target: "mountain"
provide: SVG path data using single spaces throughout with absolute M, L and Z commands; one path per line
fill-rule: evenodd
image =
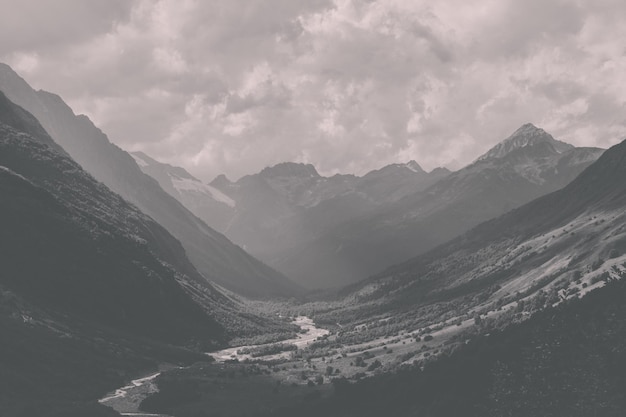
M 397 363 L 397 372 L 381 372 L 354 385 L 337 379 L 334 393 L 307 408 L 305 415 L 374 416 L 386 412 L 401 416 L 418 415 L 451 416 L 599 415 L 616 416 L 623 414 L 625 397 L 626 341 L 624 337 L 626 280 L 626 149 L 626 140 L 608 150 L 564 188 L 536 199 L 499 217 L 483 223 L 449 242 L 345 290 L 343 299 L 335 305 L 341 307 L 316 315 L 317 323 L 342 323 L 333 347 L 359 343 L 373 353 L 382 342 L 384 350 L 408 334 L 418 342 Z M 396 350 L 410 341 L 405 339 L 392 347 Z M 288 416 L 294 409 L 274 414 Z
M 348 289 L 343 299 L 319 301 L 298 307 L 303 311 L 315 311 L 315 321 L 336 330 L 301 353 L 301 361 L 309 362 L 294 376 L 312 380 L 311 370 L 326 368 L 325 377 L 316 378 L 320 384 L 301 383 L 308 394 L 298 401 L 265 401 L 268 386 L 277 385 L 272 398 L 293 398 L 298 386 L 285 386 L 284 381 L 293 381 L 294 373 L 288 373 L 285 379 L 247 381 L 246 397 L 257 406 L 250 411 L 254 415 L 377 416 L 385 413 L 402 416 L 425 415 L 431 416 L 622 415 L 624 406 L 626 381 L 623 372 L 626 368 L 626 303 L 626 210 L 626 141 L 610 149 L 566 187 L 483 224 L 433 250 Z M 208 367 L 194 367 L 164 375 L 158 382 L 160 392 L 144 401 L 145 411 L 192 416 L 216 403 L 216 372 Z M 321 384 L 330 379 L 332 387 Z
M 8 98 L 34 115 L 51 137 L 76 161 L 98 180 L 136 206 L 143 212 L 154 219 L 180 241 L 192 263 L 207 281 L 216 283 L 241 294 L 252 297 L 290 296 L 298 291 L 298 287 L 284 276 L 252 257 L 221 234 L 212 229 L 161 188 L 155 180 L 142 172 L 132 156 L 108 141 L 107 137 L 84 115 L 76 116 L 59 96 L 43 91 L 35 91 L 7 65 L 0 63 L 0 90 L 5 92 Z
M 222 191 L 236 202 L 234 213 L 223 232 L 251 253 L 273 266 L 282 265 L 282 260 L 294 248 L 312 241 L 338 226 L 410 194 L 425 188 L 448 174 L 446 170 L 441 169 L 431 173 L 424 172 L 414 160 L 406 164 L 393 164 L 371 172 L 361 177 L 350 175 L 321 176 L 311 164 L 283 163 L 267 168 L 256 174 L 246 176 L 233 183 L 221 176 L 210 184 Z M 317 286 L 300 279 L 299 284 L 310 287 Z
M 528 123 L 468 166 L 443 178 L 424 190 L 413 193 L 370 213 L 339 225 L 311 242 L 293 248 L 274 266 L 299 282 L 319 287 L 348 284 L 364 278 L 391 265 L 425 252 L 483 222 L 566 185 L 602 154 L 603 150 L 595 148 L 577 148 L 556 140 L 542 129 Z
M 561 141 L 556 140 L 542 129 L 538 128 L 530 123 L 526 123 L 518 129 L 509 137 L 492 148 L 485 154 L 478 158 L 478 161 L 491 160 L 502 158 L 511 153 L 520 149 L 525 148 L 531 149 L 535 147 L 541 148 L 546 146 L 550 146 L 558 153 L 562 153 L 574 149 L 574 146 Z M 542 152 L 538 151 L 539 155 Z
M 130 154 L 144 173 L 154 178 L 165 191 L 182 203 L 185 207 L 211 227 L 219 231 L 223 232 L 235 209 L 235 202 L 218 189 L 208 184 L 203 183 L 182 168 L 158 162 L 142 152 L 134 152 Z
M 40 126 L 34 124 L 30 131 L 38 132 L 36 138 L 9 125 L 20 126 L 15 120 L 23 110 L 12 104 L 0 92 L 0 180 L 2 195 L 0 220 L 3 229 L 1 248 L 2 266 L 2 284 L 33 303 L 158 340 L 180 343 L 193 339 L 218 340 L 223 338 L 224 329 L 205 313 L 181 288 L 179 281 L 199 282 L 204 281 L 187 259 L 181 245 L 158 224 L 96 181 L 67 156 L 50 146 L 51 139 Z M 207 290 L 212 290 L 214 303 L 227 302 L 225 298 L 207 284 Z M 25 123 L 37 123 L 31 117 Z
M 133 156 L 143 172 L 156 179 L 164 190 L 177 199 L 198 217 L 240 245 L 247 251 L 270 265 L 278 264 L 291 249 L 312 240 L 337 226 L 425 188 L 449 174 L 448 170 L 440 168 L 428 174 L 414 160 L 404 164 L 393 164 L 368 173 L 362 177 L 347 175 L 321 176 L 313 165 L 288 162 L 265 168 L 259 173 L 245 176 L 236 182 L 232 182 L 223 175 L 218 176 L 209 184 L 204 184 L 182 168 L 158 162 L 144 153 L 134 153 Z
M 224 345 L 229 333 L 220 320 L 237 309 L 233 302 L 208 285 L 188 260 L 180 243 L 152 219 L 96 181 L 55 144 L 32 115 L 12 103 L 0 92 L 0 278 L 0 328 L 3 340 L 0 346 L 0 414 L 4 416 L 39 415 L 110 415 L 94 401 L 103 393 L 121 384 L 126 377 L 155 368 L 159 362 L 186 363 L 199 360 L 202 356 L 171 345 L 205 348 Z M 205 306 L 198 305 L 184 287 L 203 289 Z
M 460 314 L 470 311 L 490 314 L 526 303 L 553 304 L 561 299 L 575 298 L 620 275 L 626 260 L 626 183 L 626 140 L 608 150 L 573 181 L 562 189 L 534 200 L 493 220 L 483 223 L 451 241 L 406 262 L 392 267 L 363 283 L 349 289 L 357 299 L 353 308 L 360 315 L 369 310 L 377 313 L 405 311 L 411 314 L 425 316 L 425 311 L 437 304 L 444 310 Z M 444 315 L 441 308 L 437 314 Z

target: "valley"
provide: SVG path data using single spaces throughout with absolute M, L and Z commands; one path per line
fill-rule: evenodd
M 523 416 L 528 408 L 536 415 L 596 415 L 619 416 L 626 403 L 626 328 L 626 140 L 606 149 L 569 145 L 528 122 L 469 164 L 453 172 L 439 167 L 426 172 L 417 162 L 393 163 L 360 175 L 321 175 L 312 163 L 282 162 L 230 182 L 223 174 L 206 184 L 181 167 L 159 162 L 143 152 L 127 152 L 116 146 L 86 116 L 76 115 L 58 95 L 33 89 L 7 65 L 0 64 L 0 325 L 0 414 L 12 417 L 154 416 L 163 417 L 254 416 L 376 416 L 386 413 L 402 416 Z
M 476 228 L 427 254 L 406 262 L 346 291 L 346 295 L 324 301 L 290 304 L 274 303 L 268 312 L 285 316 L 304 314 L 313 318 L 317 325 L 328 328 L 331 332 L 303 349 L 275 357 L 245 357 L 222 364 L 215 375 L 211 365 L 180 372 L 164 385 L 175 392 L 177 384 L 189 377 L 202 386 L 210 380 L 215 384 L 222 383 L 219 375 L 229 375 L 229 365 L 235 366 L 239 389 L 255 389 L 258 378 L 280 385 L 289 384 L 294 388 L 281 403 L 305 401 L 297 387 L 314 396 L 321 405 L 335 395 L 338 384 L 372 380 L 388 375 L 426 368 L 463 350 L 467 344 L 496 333 L 512 331 L 537 315 L 576 303 L 611 283 L 621 281 L 626 274 L 626 215 L 620 203 L 625 194 L 602 191 L 606 199 L 596 199 L 594 205 L 583 204 L 563 206 L 581 188 L 607 188 L 604 181 L 623 169 L 621 148 L 605 155 L 599 164 L 562 190 Z M 160 403 L 183 416 L 215 399 L 199 388 L 197 403 L 186 401 L 180 409 L 175 406 L 176 398 Z M 617 181 L 611 191 L 621 190 L 624 183 Z M 202 379 L 208 374 L 214 375 L 208 380 Z M 528 215 L 540 211 L 542 216 Z
M 594 271 L 590 270 L 568 285 L 560 285 L 557 298 L 547 301 L 549 305 L 537 307 L 538 299 L 543 303 L 549 288 L 541 287 L 535 292 L 526 291 L 523 297 L 513 301 L 498 302 L 501 298 L 494 294 L 495 303 L 483 302 L 461 316 L 451 316 L 448 320 L 423 322 L 422 327 L 415 327 L 414 317 L 406 317 L 407 321 L 391 317 L 345 324 L 330 331 L 316 328 L 316 340 L 308 339 L 305 345 L 298 346 L 298 350 L 252 357 L 243 352 L 264 346 L 247 346 L 231 348 L 211 354 L 217 359 L 216 363 L 200 364 L 166 373 L 155 382 L 164 390 L 146 400 L 141 408 L 154 412 L 166 412 L 179 417 L 193 416 L 196 411 L 212 409 L 207 415 L 218 415 L 231 407 L 230 394 L 246 400 L 235 408 L 241 413 L 259 412 L 273 414 L 277 404 L 287 408 L 310 404 L 322 404 L 334 396 L 342 384 L 352 384 L 402 372 L 422 369 L 463 349 L 465 345 L 475 340 L 520 325 L 544 310 L 555 310 L 603 287 L 609 282 L 616 282 L 626 277 L 626 255 L 608 260 Z M 546 264 L 546 274 L 537 280 L 551 275 L 551 268 Z M 282 342 L 298 344 L 302 337 Z M 218 391 L 213 391 L 212 386 L 221 387 Z M 309 311 L 314 307 L 304 305 Z

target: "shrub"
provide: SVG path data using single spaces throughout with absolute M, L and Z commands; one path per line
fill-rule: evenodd
M 381 362 L 378 360 L 376 360 L 370 364 L 367 369 L 368 371 L 372 371 L 382 366 Z
M 594 271 L 601 267 L 604 262 L 605 261 L 601 258 L 598 258 L 597 260 L 592 263 L 591 268 Z

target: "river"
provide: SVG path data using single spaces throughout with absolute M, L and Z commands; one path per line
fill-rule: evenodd
M 139 406 L 144 399 L 159 390 L 154 379 L 160 375 L 160 371 L 131 381 L 131 383 L 114 391 L 109 393 L 98 402 L 112 408 L 124 416 L 151 417 L 172 417 L 162 414 L 157 414 L 143 413 L 139 410 Z M 300 327 L 301 331 L 295 338 L 282 341 L 281 343 L 296 345 L 298 349 L 302 349 L 321 337 L 330 334 L 328 330 L 316 327 L 315 323 L 309 317 L 303 316 L 299 316 L 294 319 L 294 323 Z M 207 353 L 211 356 L 218 362 L 223 362 L 234 359 L 244 360 L 250 356 L 237 354 L 237 350 L 244 348 L 256 348 L 272 344 L 260 344 L 254 345 L 240 346 Z M 268 360 L 286 356 L 291 352 L 283 352 L 278 354 L 264 357 L 262 358 Z
M 328 334 L 328 330 L 316 327 L 315 323 L 309 317 L 303 316 L 299 316 L 295 318 L 293 323 L 297 325 L 301 328 L 301 333 L 298 334 L 296 338 L 282 341 L 279 343 L 292 344 L 296 345 L 298 349 L 304 348 L 319 338 Z M 235 359 L 242 360 L 249 359 L 251 355 L 237 353 L 238 350 L 246 348 L 255 348 L 272 345 L 272 343 L 267 344 L 251 345 L 234 347 L 225 349 L 215 352 L 209 353 L 216 361 L 221 362 Z M 260 359 L 269 360 L 287 356 L 291 353 L 289 352 L 283 352 L 278 354 L 269 356 L 265 356 Z

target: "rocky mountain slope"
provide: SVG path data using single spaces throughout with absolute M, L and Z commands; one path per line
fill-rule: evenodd
M 352 288 L 354 317 L 366 314 L 403 314 L 426 317 L 435 306 L 439 318 L 470 317 L 474 314 L 496 315 L 522 304 L 552 305 L 562 299 L 574 298 L 620 275 L 626 259 L 626 184 L 626 140 L 608 150 L 566 187 L 532 201 L 504 215 L 480 225 L 453 240 L 411 260 L 390 268 L 366 282 Z
M 218 231 L 223 232 L 235 210 L 235 202 L 218 189 L 208 184 L 203 183 L 182 168 L 158 162 L 142 152 L 133 152 L 131 154 L 143 172 L 154 178 L 165 191 L 178 200 L 187 208 L 211 227 Z
M 4 339 L 0 349 L 0 414 L 4 416 L 41 415 L 110 415 L 109 410 L 96 406 L 96 399 L 111 389 L 121 386 L 126 378 L 155 368 L 160 363 L 188 363 L 205 359 L 199 352 L 222 346 L 232 337 L 249 337 L 287 330 L 283 324 L 244 311 L 238 299 L 226 295 L 206 281 L 189 261 L 181 244 L 160 225 L 89 175 L 55 143 L 31 114 L 12 103 L 0 91 L 0 266 L 0 328 Z
M 426 189 L 404 197 L 371 213 L 343 223 L 311 242 L 295 247 L 282 259 L 272 265 L 300 282 L 316 283 L 317 287 L 359 281 L 372 273 L 426 251 L 468 230 L 473 226 L 502 214 L 536 198 L 565 186 L 602 154 L 603 150 L 594 148 L 577 148 L 556 140 L 543 130 L 527 124 L 470 165 L 445 177 Z
M 284 296 L 294 295 L 298 287 L 281 274 L 250 256 L 239 247 L 231 243 L 226 237 L 212 229 L 161 188 L 155 180 L 143 173 L 130 155 L 108 141 L 106 135 L 93 125 L 87 117 L 82 115 L 76 116 L 60 97 L 44 91 L 35 91 L 8 66 L 0 63 L 0 91 L 4 91 L 8 98 L 34 115 L 49 134 L 68 154 L 97 179 L 154 219 L 180 241 L 193 265 L 208 281 L 217 283 L 231 290 L 251 297 Z

